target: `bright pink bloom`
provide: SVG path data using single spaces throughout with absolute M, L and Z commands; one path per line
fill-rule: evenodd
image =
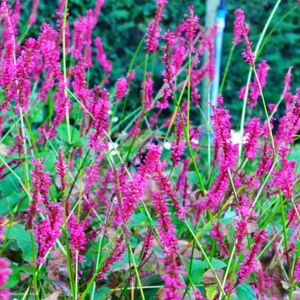
M 32 38 L 27 39 L 23 48 L 21 51 L 19 56 L 16 61 L 16 65 L 14 67 L 15 71 L 13 81 L 9 83 L 7 87 L 7 91 L 8 99 L 12 99 L 10 98 L 13 97 L 17 100 L 17 103 L 25 110 L 29 109 L 28 108 L 31 89 L 31 83 L 30 76 L 35 70 L 35 65 L 37 58 L 39 55 L 39 45 L 37 41 Z
M 84 193 L 86 194 L 87 198 L 89 198 L 89 194 L 91 193 L 93 185 L 100 181 L 100 169 L 99 162 L 96 161 L 96 162 L 87 167 L 85 177 L 86 185 L 85 183 Z
M 176 189 L 180 194 L 182 198 L 183 206 L 187 205 L 187 202 L 190 197 L 190 186 L 188 180 L 188 170 L 190 159 L 185 159 L 183 162 L 183 166 L 178 178 L 176 185 Z
M 59 36 L 58 32 L 54 30 L 51 26 L 47 24 L 43 24 L 41 30 L 40 36 L 38 40 L 40 47 L 40 52 L 42 56 L 43 60 L 44 69 L 47 71 L 45 80 L 40 89 L 39 97 L 44 101 L 46 101 L 49 93 L 51 89 L 55 86 L 55 81 L 59 82 L 63 81 L 63 76 L 61 71 L 60 60 L 60 47 L 58 47 L 57 42 Z
M 32 188 L 32 201 L 29 207 L 29 211 L 26 218 L 26 223 L 27 221 L 26 228 L 27 230 L 32 228 L 34 218 L 35 218 L 36 214 L 40 212 L 40 208 L 43 203 L 45 206 L 49 205 L 49 199 L 48 195 L 49 191 L 49 186 L 51 183 L 51 179 L 48 172 L 44 171 L 45 167 L 40 160 L 34 159 L 33 158 L 32 163 L 34 167 L 31 173 L 33 190 Z
M 70 246 L 73 258 L 74 261 L 76 257 L 76 251 L 78 251 L 79 257 L 79 261 L 83 261 L 81 254 L 85 249 L 87 242 L 85 232 L 86 226 L 84 222 L 82 221 L 78 221 L 77 222 L 76 217 L 73 213 L 68 222 L 68 228 L 70 239 Z
M 208 300 L 208 298 L 202 296 L 200 291 L 197 289 L 194 290 L 195 300 Z
M 249 218 L 255 218 L 256 216 L 255 212 L 251 211 L 249 208 L 249 204 L 247 200 L 247 198 L 241 198 L 241 200 L 239 204 L 240 206 L 236 209 L 236 213 L 238 216 L 238 218 L 234 220 L 236 225 L 235 230 L 235 234 L 234 236 L 236 240 L 235 244 L 237 253 L 238 255 L 244 248 L 244 240 L 247 235 L 247 231 L 248 225 L 252 222 Z
M 293 66 L 291 66 L 288 70 L 288 71 L 285 76 L 284 82 L 284 86 L 282 94 L 282 96 L 286 99 L 288 95 L 291 95 L 290 91 L 291 87 L 292 75 Z
M 263 175 L 268 173 L 272 165 L 273 159 L 272 157 L 274 153 L 271 144 L 270 146 L 269 137 L 270 133 L 269 128 L 267 123 L 265 123 L 263 127 L 262 134 L 263 132 L 264 144 L 262 150 L 263 151 L 261 156 L 259 166 L 256 173 L 258 176 L 259 177 L 263 176 Z
M 254 60 L 255 58 L 251 48 L 252 44 L 249 40 L 249 34 L 250 28 L 249 24 L 245 24 L 245 16 L 243 10 L 239 9 L 238 8 L 235 12 L 234 30 L 233 33 L 233 45 L 235 46 L 240 43 L 244 40 L 246 47 L 244 51 L 243 50 L 242 55 L 244 58 L 245 62 L 249 63 L 252 66 L 254 66 Z
M 219 158 L 220 168 L 228 168 L 232 169 L 234 165 L 236 158 L 236 150 L 234 146 L 231 141 L 231 120 L 230 122 L 231 117 L 228 111 L 222 107 L 223 101 L 222 97 L 218 97 L 218 107 L 213 107 L 213 114 L 212 118 L 214 130 L 214 165 L 216 165 L 217 158 Z
M 60 148 L 58 154 L 58 158 L 56 162 L 55 161 L 57 175 L 59 176 L 60 184 L 60 190 L 61 190 L 63 194 L 65 190 L 67 184 L 66 183 L 66 165 L 64 159 L 63 152 L 62 148 Z
M 298 282 L 300 283 L 300 258 L 298 258 L 295 268 L 294 273 L 294 279 Z
M 270 103 L 267 105 L 270 113 L 275 113 L 277 110 L 277 105 L 273 103 Z
M 81 102 L 87 107 L 88 107 L 89 103 L 91 100 L 92 96 L 92 92 L 87 86 L 86 75 L 86 71 L 88 67 L 85 63 L 80 63 L 72 67 L 72 73 L 73 77 L 72 86 L 76 95 Z
M 133 179 L 127 182 L 121 182 L 120 187 L 121 185 L 121 190 L 123 210 L 123 222 L 126 223 L 134 213 L 138 204 L 141 200 L 145 192 L 147 185 L 147 181 L 145 181 L 143 177 L 138 174 L 134 174 Z
M 52 125 L 50 129 L 49 128 L 48 137 L 49 139 L 54 138 L 56 135 L 56 128 L 62 123 L 66 116 L 67 111 L 71 110 L 70 109 L 70 101 L 65 92 L 65 85 L 63 81 L 58 82 L 58 91 L 54 94 L 55 106 L 55 116 L 52 122 Z
M 260 87 L 261 89 L 261 90 L 265 87 L 266 83 L 267 76 L 268 70 L 268 66 L 266 60 L 264 60 L 258 65 L 257 70 L 257 75 L 259 82 L 259 84 L 256 78 L 256 76 L 252 83 L 250 83 L 250 87 L 249 102 L 248 102 L 250 107 L 254 108 L 257 104 L 257 100 L 261 95 Z
M 175 79 L 175 68 L 171 60 L 172 58 L 171 53 L 175 43 L 175 38 L 174 33 L 169 30 L 164 34 L 163 38 L 165 41 L 165 45 L 163 48 L 164 54 L 162 58 L 165 68 L 162 74 L 164 78 L 164 84 L 161 90 L 162 97 L 162 101 L 157 102 L 157 107 L 161 109 L 166 109 L 168 106 L 168 100 L 169 98 L 173 98 L 173 93 L 175 89 L 174 83 Z
M 166 166 L 166 163 L 162 161 L 158 161 L 156 168 L 156 171 L 154 175 L 154 178 L 156 182 L 162 191 L 170 198 L 173 205 L 176 210 L 176 214 L 180 219 L 184 219 L 185 217 L 185 210 L 178 200 L 175 192 L 173 191 L 171 183 L 169 177 L 164 175 L 163 173 Z
M 91 46 L 92 42 L 92 31 L 95 25 L 95 20 L 92 9 L 87 11 L 87 16 L 81 16 L 74 22 L 73 45 L 72 53 L 75 59 L 76 59 L 90 67 L 92 66 L 92 50 Z
M 245 131 L 245 136 L 246 134 L 247 139 L 245 143 L 245 157 L 246 157 L 250 160 L 256 159 L 255 158 L 257 154 L 258 139 L 261 133 L 260 120 L 259 118 L 252 118 L 249 122 Z
M 196 32 L 199 27 L 199 20 L 198 16 L 194 16 L 194 6 L 190 6 L 188 7 L 190 12 L 189 15 L 186 16 L 187 18 L 185 22 L 185 26 L 186 32 L 185 34 L 187 39 L 187 48 L 189 51 L 191 53 L 195 51 L 194 46 L 194 39 L 196 35 Z
M 296 168 L 296 161 L 289 161 L 286 157 L 290 150 L 288 147 L 283 146 L 279 149 L 278 153 L 280 157 L 281 155 L 281 167 L 280 169 L 276 171 L 273 182 L 276 185 L 280 188 L 284 197 L 291 200 L 293 199 L 294 185 L 296 181 L 295 166 Z
M 182 295 L 181 295 L 180 291 L 186 287 L 186 286 L 181 277 L 185 274 L 183 271 L 184 267 L 183 266 L 179 266 L 177 262 L 176 261 L 176 255 L 172 253 L 173 254 L 166 254 L 164 261 L 164 263 L 166 267 L 166 273 L 161 276 L 165 283 L 164 290 L 164 299 L 167 300 L 178 300 L 182 299 Z
M 267 236 L 267 230 L 263 230 L 255 234 L 254 238 L 254 242 L 252 246 L 250 251 L 246 254 L 246 259 L 242 262 L 240 266 L 240 270 L 238 272 L 238 282 L 239 284 L 244 282 L 256 269 L 257 261 L 257 255 L 260 251 L 265 241 Z
M 144 92 L 143 90 L 144 96 L 144 108 L 146 111 L 151 109 L 153 106 L 153 100 L 154 84 L 152 79 L 151 78 L 151 72 L 147 72 L 146 76 L 146 80 L 144 86 Z
M 61 17 L 62 16 L 63 16 L 65 5 L 65 1 L 67 0 L 60 0 L 59 3 L 58 8 L 56 12 L 57 15 Z
M 132 177 L 132 179 L 128 178 L 127 174 L 125 173 L 123 167 L 118 173 L 115 169 L 115 193 L 117 200 L 115 207 L 116 212 L 114 221 L 115 225 L 119 225 L 120 223 L 127 224 L 130 219 L 134 213 L 138 204 L 142 198 L 147 188 L 148 180 L 146 174 L 135 173 Z
M 177 245 L 178 241 L 176 235 L 175 236 L 176 229 L 174 225 L 171 220 L 168 210 L 168 206 L 166 197 L 160 192 L 153 192 L 152 195 L 155 208 L 158 215 L 158 230 L 160 237 L 162 243 L 164 247 L 164 252 L 165 256 L 164 263 L 166 266 L 166 273 L 162 275 L 162 279 L 165 281 L 164 294 L 164 299 L 181 299 L 181 296 L 179 292 L 179 288 L 184 288 L 185 286 L 180 277 L 183 276 L 182 267 L 178 266 L 176 261 L 177 251 Z
M 97 59 L 99 63 L 102 67 L 106 73 L 110 73 L 112 69 L 112 62 L 109 60 L 108 60 L 104 51 L 102 41 L 100 37 L 97 37 L 94 41 L 95 44 L 97 49 Z
M 104 4 L 105 0 L 97 0 L 96 3 L 96 4 L 94 8 L 94 15 L 95 23 L 97 23 L 97 21 L 101 12 L 102 8 Z
M 225 242 L 225 237 L 220 226 L 221 225 L 220 222 L 218 222 L 214 224 L 210 232 L 210 236 L 215 239 L 215 240 L 218 244 L 220 248 L 220 252 L 224 257 L 228 257 L 228 251 L 227 246 Z
M 15 62 L 15 56 L 17 55 L 17 51 L 16 46 L 17 46 L 16 39 L 17 29 L 14 18 L 14 14 L 11 8 L 10 4 L 6 3 L 8 2 L 4 0 L 1 2 L 0 11 L 1 37 L 0 45 L 1 49 L 0 68 L 0 85 L 7 89 L 6 94 L 7 100 L 3 102 L 0 106 L 6 109 L 8 108 L 8 104 L 13 97 L 15 97 L 16 90 L 14 82 L 16 69 Z
M 89 139 L 89 145 L 90 147 L 101 151 L 107 148 L 107 144 L 105 132 L 108 130 L 109 122 L 109 116 L 108 112 L 110 107 L 110 102 L 108 96 L 109 95 L 107 91 L 106 90 L 102 90 L 98 99 L 98 102 L 95 107 L 93 114 L 94 118 L 92 121 L 92 126 L 93 126 L 95 130 L 91 135 Z
M 28 25 L 31 26 L 34 24 L 35 24 L 37 18 L 37 14 L 38 8 L 39 0 L 33 0 L 32 8 L 31 13 L 29 20 Z
M 127 84 L 130 85 L 134 79 L 136 74 L 135 71 L 136 70 L 132 70 L 127 74 L 126 81 L 127 79 Z
M 176 138 L 172 141 L 172 146 L 171 144 L 172 149 L 171 153 L 173 164 L 174 166 L 179 164 L 180 161 L 183 154 L 184 154 L 185 148 L 184 128 L 184 126 L 183 122 L 179 113 L 177 113 L 177 118 L 175 134 L 176 134 Z
M 177 40 L 177 43 L 174 48 L 174 52 L 172 55 L 172 60 L 175 70 L 176 75 L 180 70 L 181 69 L 185 58 L 186 50 L 185 43 L 185 39 L 181 37 L 180 36 Z
M 12 271 L 9 267 L 10 265 L 8 261 L 3 258 L 0 258 L 0 298 L 3 300 L 9 300 L 10 298 L 10 293 L 8 289 L 4 289 L 2 286 L 6 284 L 8 280 L 9 275 L 13 272 Z
M 231 143 L 231 128 L 230 115 L 228 111 L 222 107 L 223 101 L 222 97 L 218 97 L 218 103 L 219 107 L 213 107 L 213 114 L 212 118 L 214 131 L 214 152 L 213 165 L 216 166 L 217 160 L 219 158 L 219 174 L 212 185 L 206 196 L 207 204 L 209 208 L 215 210 L 217 206 L 220 202 L 226 191 L 229 183 L 228 170 L 232 171 L 237 157 L 237 147 Z
M 146 41 L 146 50 L 148 53 L 156 51 L 158 46 L 158 41 L 160 34 L 161 30 L 159 26 L 163 16 L 165 7 L 168 2 L 167 0 L 158 0 L 157 3 L 157 7 L 154 19 L 151 20 L 148 25 L 147 29 L 146 38 L 145 43 Z
M 1 24 L 3 21 L 4 27 L 3 29 L 2 27 L 2 35 L 1 46 L 5 45 L 11 41 L 15 42 L 15 36 L 17 36 L 18 32 L 18 24 L 20 13 L 21 6 L 21 2 L 20 1 L 16 1 L 15 7 L 14 11 L 12 11 L 11 6 L 6 0 L 2 0 L 1 2 L 0 11 L 0 18 Z
M 242 55 L 246 63 L 247 63 L 253 67 L 254 67 L 255 63 L 255 55 L 253 51 L 252 50 L 252 42 L 249 41 L 249 36 L 250 26 L 247 24 L 246 23 L 244 30 L 244 40 L 246 47 L 242 53 Z
M 34 230 L 34 235 L 38 246 L 37 261 L 39 263 L 45 263 L 45 256 L 50 249 L 55 246 L 56 241 L 60 234 L 60 229 L 62 225 L 64 220 L 63 213 L 63 208 L 58 204 L 49 203 L 47 207 L 49 209 L 46 213 L 46 218 L 34 224 L 35 229 Z
M 184 219 L 185 212 L 184 208 L 179 202 L 174 191 L 173 191 L 171 183 L 169 177 L 164 175 L 164 171 L 167 165 L 164 161 L 160 161 L 161 151 L 159 146 L 151 144 L 148 148 L 148 152 L 145 159 L 144 163 L 139 167 L 138 171 L 141 176 L 145 179 L 149 177 L 149 175 L 153 174 L 153 177 L 157 184 L 164 193 L 171 199 L 172 203 L 176 210 L 176 214 L 177 214 L 179 218 Z
M 299 105 L 300 103 L 300 97 L 296 96 L 299 95 L 300 89 L 297 90 L 297 95 L 294 97 L 293 102 L 288 105 L 286 111 L 286 115 L 280 118 L 280 122 L 278 130 L 275 137 L 275 141 L 277 145 L 281 145 L 282 143 L 287 144 L 293 144 L 294 142 L 294 136 L 300 129 L 300 117 L 299 119 L 300 111 Z
M 144 239 L 143 254 L 142 252 L 141 258 L 141 262 L 145 263 L 150 256 L 151 255 L 150 250 L 153 245 L 154 242 L 153 227 L 151 226 Z
M 138 171 L 141 176 L 145 178 L 149 177 L 149 176 L 155 172 L 158 164 L 160 160 L 161 154 L 161 150 L 159 145 L 152 144 L 148 146 L 148 151 L 145 159 L 143 163 L 139 166 Z
M 245 18 L 244 11 L 241 9 L 236 9 L 234 13 L 235 13 L 235 17 L 233 35 L 233 44 L 236 45 L 242 42 L 243 41 L 243 37 L 245 25 Z
M 243 219 L 241 219 L 236 221 L 236 231 L 235 235 L 236 243 L 235 242 L 236 250 L 237 254 L 240 254 L 244 247 L 243 241 L 247 234 L 247 227 L 248 223 L 247 220 Z
M 127 80 L 124 78 L 122 77 L 117 80 L 115 91 L 115 97 L 116 101 L 119 101 L 127 95 L 128 91 L 128 87 Z

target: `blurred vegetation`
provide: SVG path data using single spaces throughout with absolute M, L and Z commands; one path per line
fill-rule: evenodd
M 114 83 L 117 77 L 126 75 L 133 54 L 144 35 L 148 23 L 153 17 L 157 1 L 141 0 L 110 0 L 105 3 L 93 34 L 102 38 L 107 56 L 113 62 L 112 83 Z M 276 25 L 276 29 L 261 52 L 258 62 L 262 59 L 267 59 L 269 68 L 268 80 L 264 92 L 267 103 L 277 103 L 282 90 L 284 76 L 290 65 L 294 65 L 293 78 L 293 87 L 295 88 L 300 76 L 300 35 L 299 8 L 293 9 L 298 5 L 296 0 L 281 1 L 282 2 L 270 26 L 269 33 Z M 255 45 L 263 28 L 268 16 L 276 2 L 275 0 L 255 0 L 251 1 L 231 0 L 226 2 L 228 11 L 225 32 L 222 64 L 224 69 L 232 44 L 232 32 L 234 17 L 234 10 L 241 7 L 245 12 L 247 21 L 251 26 L 250 37 Z M 242 46 L 238 46 L 235 50 L 224 92 L 225 102 L 232 112 L 234 124 L 238 125 L 242 103 L 237 96 L 240 88 L 245 85 L 248 67 L 241 57 Z M 168 8 L 163 21 L 163 27 L 174 29 L 188 11 L 187 6 L 195 5 L 195 11 L 200 17 L 200 21 L 204 26 L 205 14 L 205 1 L 169 0 Z M 51 15 L 55 13 L 58 5 L 58 1 L 41 0 L 39 6 L 38 21 L 33 27 L 28 34 L 38 36 L 39 27 L 43 21 L 49 22 Z M 80 14 L 85 14 L 86 10 L 94 6 L 94 1 L 70 0 L 69 5 L 70 9 L 69 18 L 71 25 Z M 30 13 L 32 1 L 24 0 L 20 27 L 20 31 L 25 30 Z M 141 67 L 135 69 L 138 77 L 143 71 L 143 55 L 139 55 L 136 65 Z M 101 79 L 103 75 L 101 68 L 95 68 L 95 78 Z M 259 104 L 253 113 L 261 116 L 263 112 Z M 161 53 L 151 57 L 154 66 L 156 61 L 160 59 Z M 160 69 L 156 67 L 156 74 L 159 75 Z M 289 16 L 284 17 L 290 11 Z

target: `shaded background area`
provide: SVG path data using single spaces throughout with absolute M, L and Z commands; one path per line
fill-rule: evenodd
M 113 84 L 117 77 L 126 75 L 132 56 L 144 34 L 148 23 L 153 17 L 156 6 L 156 0 L 110 0 L 105 2 L 96 27 L 93 33 L 93 37 L 100 36 L 104 44 L 104 48 L 108 58 L 113 61 L 112 82 Z M 299 8 L 293 9 L 298 5 L 296 0 L 281 1 L 282 2 L 270 26 L 270 30 L 276 26 L 276 29 L 265 46 L 258 60 L 264 59 L 268 60 L 269 70 L 267 84 L 264 90 L 265 98 L 268 103 L 276 103 L 280 96 L 283 85 L 283 78 L 290 65 L 294 65 L 293 78 L 293 88 L 299 86 L 300 70 L 300 31 Z M 251 1 L 239 0 L 228 0 L 227 5 L 228 12 L 225 32 L 222 64 L 224 70 L 232 43 L 232 32 L 234 17 L 234 10 L 241 7 L 245 12 L 247 21 L 251 26 L 250 37 L 254 44 L 254 48 L 268 16 L 276 2 L 275 0 L 255 0 Z M 242 46 L 240 44 L 235 50 L 229 74 L 224 91 L 225 104 L 232 111 L 233 125 L 238 126 L 242 102 L 238 97 L 238 93 L 241 87 L 245 85 L 248 67 L 241 57 Z M 174 29 L 188 11 L 188 5 L 195 5 L 195 12 L 200 18 L 200 22 L 204 26 L 205 18 L 205 1 L 169 0 L 162 27 Z M 28 34 L 38 36 L 39 27 L 43 21 L 49 22 L 51 15 L 55 13 L 59 1 L 40 0 L 38 14 L 38 20 Z M 94 1 L 69 0 L 70 13 L 69 20 L 71 25 L 80 14 L 85 14 L 86 10 L 94 6 Z M 20 26 L 20 32 L 25 29 L 33 1 L 23 0 L 22 18 Z M 143 71 L 144 52 L 138 58 L 136 72 L 139 77 Z M 95 67 L 93 77 L 101 79 L 103 75 L 102 69 Z M 160 81 L 159 74 L 161 70 L 156 66 L 155 79 L 159 87 Z M 251 114 L 262 115 L 263 112 L 259 104 Z M 154 62 L 160 60 L 161 53 L 151 58 Z M 131 101 L 136 103 L 137 99 L 133 97 Z M 288 16 L 283 18 L 290 11 Z

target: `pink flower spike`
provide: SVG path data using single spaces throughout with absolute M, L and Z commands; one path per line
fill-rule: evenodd
M 299 284 L 300 282 L 300 258 L 298 258 L 295 268 L 294 273 L 294 278 Z
M 265 241 L 267 236 L 267 232 L 266 230 L 262 230 L 262 231 L 256 233 L 254 237 L 254 242 L 251 249 L 246 255 L 246 259 L 242 262 L 240 266 L 240 270 L 238 272 L 238 282 L 239 284 L 244 282 L 256 269 L 257 263 L 257 257 L 256 257 L 259 253 Z
M 153 106 L 153 100 L 154 84 L 153 80 L 151 78 L 151 72 L 147 72 L 146 76 L 146 80 L 144 86 L 144 92 L 143 90 L 144 96 L 144 108 L 146 111 L 151 109 Z
M 252 118 L 249 122 L 245 131 L 245 136 L 246 134 L 247 139 L 245 143 L 245 157 L 246 157 L 250 160 L 254 160 L 257 154 L 257 150 L 258 139 L 261 133 L 260 120 L 259 118 Z
M 58 160 L 55 162 L 56 168 L 56 170 L 60 180 L 60 190 L 64 193 L 66 186 L 66 165 L 64 160 L 63 151 L 61 147 L 59 150 L 58 156 Z
M 87 241 L 86 238 L 85 231 L 86 227 L 84 222 L 82 221 L 78 221 L 76 220 L 76 216 L 73 214 L 70 218 L 68 223 L 68 227 L 70 238 L 70 247 L 72 252 L 73 260 L 75 260 L 76 256 L 76 251 L 78 251 L 79 255 L 79 261 L 83 261 L 83 258 L 81 254 L 85 249 Z
M 38 8 L 39 0 L 33 0 L 33 3 L 31 13 L 29 20 L 29 26 L 33 26 L 31 25 L 35 24 L 36 21 Z
M 105 2 L 105 0 L 97 0 L 96 3 L 94 10 L 94 15 L 95 23 L 97 23 L 97 21 L 101 12 L 103 6 Z
M 33 225 L 33 221 L 36 215 L 40 210 L 41 205 L 43 204 L 47 207 L 49 199 L 48 195 L 49 191 L 49 186 L 51 183 L 51 179 L 48 172 L 44 172 L 45 166 L 38 160 L 33 158 L 32 163 L 34 167 L 31 173 L 33 190 L 32 188 L 32 201 L 29 207 L 29 211 L 26 218 L 26 230 L 31 229 Z
M 165 54 L 163 55 L 162 59 L 165 66 L 165 68 L 162 74 L 164 78 L 164 84 L 161 90 L 162 97 L 162 101 L 157 102 L 157 107 L 161 109 L 165 109 L 168 108 L 168 100 L 169 98 L 173 98 L 173 93 L 175 89 L 175 84 L 174 86 L 175 78 L 175 67 L 173 66 L 171 52 L 174 46 L 175 42 L 175 37 L 173 32 L 169 30 L 164 34 L 163 38 L 165 41 L 165 45 L 163 48 Z
M 146 41 L 146 50 L 148 53 L 157 51 L 158 45 L 158 41 L 160 34 L 161 30 L 159 26 L 163 16 L 165 7 L 169 1 L 165 0 L 158 0 L 157 3 L 157 7 L 154 19 L 151 20 L 148 25 L 147 29 L 146 38 L 145 43 Z
M 102 41 L 100 37 L 97 37 L 94 41 L 95 44 L 97 49 L 97 59 L 99 63 L 102 67 L 103 69 L 106 73 L 110 73 L 112 69 L 112 62 L 109 60 L 108 60 L 104 51 Z
M 257 70 L 257 74 L 258 80 L 257 80 L 256 76 L 252 84 L 250 84 L 249 105 L 252 108 L 256 106 L 257 104 L 257 100 L 261 95 L 261 93 L 260 88 L 262 89 L 265 87 L 267 80 L 268 67 L 267 62 L 268 61 L 264 60 L 258 65 Z
M 128 91 L 128 87 L 127 80 L 124 78 L 122 77 L 117 80 L 115 92 L 115 97 L 116 101 L 119 101 L 127 95 Z
M 0 258 L 0 299 L 5 300 L 9 300 L 10 298 L 10 293 L 8 289 L 4 289 L 3 286 L 7 283 L 9 275 L 13 272 L 12 271 L 9 267 L 9 262 L 3 258 Z
M 55 246 L 56 241 L 60 234 L 60 230 L 63 223 L 64 218 L 63 213 L 63 208 L 58 204 L 49 203 L 48 210 L 46 214 L 46 218 L 39 222 L 35 224 L 34 235 L 38 246 L 37 263 L 45 263 L 45 256 L 50 249 Z
M 228 257 L 228 250 L 225 241 L 225 237 L 223 233 L 222 232 L 221 226 L 220 222 L 217 222 L 213 227 L 210 232 L 210 236 L 216 240 L 219 245 L 220 249 L 220 253 L 225 257 Z
M 187 47 L 190 53 L 194 52 L 195 51 L 194 46 L 194 39 L 196 35 L 196 32 L 199 26 L 199 18 L 196 16 L 194 16 L 194 6 L 189 6 L 188 8 L 190 12 L 186 21 L 185 20 L 186 33 L 187 43 Z
M 243 40 L 243 35 L 245 24 L 245 18 L 244 11 L 241 9 L 236 9 L 234 13 L 235 13 L 234 29 L 233 34 L 233 45 L 236 45 L 242 42 Z

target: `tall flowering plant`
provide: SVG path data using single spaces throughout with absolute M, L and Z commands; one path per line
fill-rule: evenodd
M 266 100 L 265 91 L 273 88 L 269 78 L 273 61 L 264 56 L 264 46 L 282 20 L 273 27 L 272 18 L 284 7 L 278 0 L 257 40 L 250 33 L 249 14 L 238 8 L 234 13 L 232 51 L 225 70 L 216 104 L 205 103 L 202 86 L 209 90 L 215 78 L 215 39 L 218 34 L 218 27 L 205 28 L 196 8 L 189 5 L 175 26 L 165 26 L 172 1 L 158 0 L 143 37 L 130 63 L 115 77 L 114 58 L 119 60 L 119 54 L 109 52 L 105 38 L 94 35 L 94 29 L 102 24 L 101 11 L 105 4 L 103 0 L 97 0 L 91 8 L 79 16 L 72 11 L 72 2 L 61 0 L 50 20 L 39 20 L 40 1 L 33 1 L 27 29 L 19 35 L 22 24 L 22 2 L 1 0 L 0 8 L 0 298 L 18 297 L 39 299 L 60 297 L 64 299 L 228 299 L 296 299 L 300 283 L 299 222 L 299 179 L 297 157 L 300 122 L 300 91 L 293 77 L 298 66 L 290 66 L 283 80 L 281 96 Z M 243 50 L 235 58 L 245 62 L 248 73 L 239 75 L 245 82 L 237 93 L 242 103 L 240 126 L 236 124 L 224 93 L 224 83 L 230 74 L 231 58 L 240 45 Z M 42 21 L 38 34 L 31 36 L 31 29 Z

